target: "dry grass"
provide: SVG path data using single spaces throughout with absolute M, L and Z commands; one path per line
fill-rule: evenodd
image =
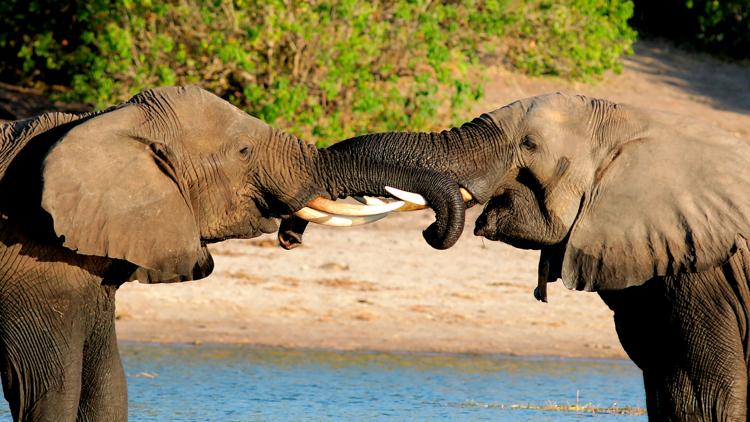
M 642 408 L 625 406 L 625 407 L 614 406 L 608 407 L 596 407 L 591 404 L 583 405 L 563 405 L 552 403 L 544 405 L 534 405 L 530 404 L 524 405 L 512 405 L 508 407 L 511 409 L 519 409 L 532 410 L 549 411 L 564 412 L 600 414 L 630 415 L 637 416 L 646 415 L 646 410 Z
M 228 271 L 222 272 L 222 276 L 223 275 L 235 280 L 237 283 L 242 284 L 257 285 L 265 283 L 269 280 L 265 277 L 261 277 L 250 273 L 244 270 L 236 270 L 234 271 Z
M 328 279 L 321 279 L 317 281 L 319 285 L 332 288 L 339 288 L 343 289 L 367 292 L 377 291 L 380 290 L 377 285 L 371 282 L 355 280 L 347 278 L 332 278 Z
M 256 239 L 245 241 L 244 243 L 255 247 L 266 248 L 278 248 L 279 246 L 278 240 L 266 238 Z
M 469 401 L 462 404 L 462 407 L 475 407 L 501 409 L 516 410 L 531 410 L 542 411 L 561 412 L 578 413 L 603 414 L 624 415 L 639 416 L 646 415 L 646 409 L 635 407 L 625 406 L 621 407 L 614 404 L 609 407 L 598 407 L 591 404 L 561 404 L 550 402 L 544 405 L 532 404 L 512 404 L 508 405 L 504 404 L 482 403 Z

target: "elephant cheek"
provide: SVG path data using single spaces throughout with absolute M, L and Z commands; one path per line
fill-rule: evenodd
M 511 201 L 510 196 L 507 192 L 505 194 L 494 197 L 490 199 L 482 213 L 476 220 L 474 232 L 475 236 L 481 236 L 493 241 L 500 240 L 501 235 L 502 223 L 506 221 L 510 218 L 510 205 Z
M 475 223 L 474 234 L 476 236 L 481 236 L 493 241 L 499 240 L 499 230 L 497 222 L 498 218 L 496 210 L 485 210 L 477 219 Z
M 262 233 L 269 234 L 275 233 L 278 229 L 278 224 L 275 219 L 262 217 L 260 221 L 259 228 Z

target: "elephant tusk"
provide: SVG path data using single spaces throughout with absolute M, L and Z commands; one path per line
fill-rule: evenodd
M 353 196 L 351 197 L 363 204 L 370 205 L 380 205 L 387 204 L 388 202 L 378 198 L 367 196 Z
M 367 196 L 354 196 L 353 198 L 360 202 L 364 204 L 371 205 L 378 205 L 392 203 L 381 199 Z M 394 210 L 396 212 L 413 211 L 425 209 L 430 208 L 425 205 L 420 205 L 409 203 L 403 203 L 402 206 Z
M 387 203 L 385 202 L 379 205 L 364 205 L 343 203 L 329 200 L 322 197 L 318 197 L 307 203 L 307 207 L 330 214 L 334 214 L 342 216 L 364 216 L 377 215 L 393 211 L 404 205 L 404 201 L 399 201 Z
M 416 205 L 427 206 L 427 201 L 422 195 L 402 190 L 388 186 L 385 186 L 384 189 L 389 193 L 395 197 L 399 199 L 408 203 Z
M 406 202 L 403 206 L 396 210 L 396 212 L 402 212 L 415 211 L 427 209 L 431 208 L 427 205 L 422 205 Z
M 332 214 L 306 207 L 305 207 L 294 213 L 298 217 L 311 222 L 323 225 L 338 227 L 347 227 L 366 224 L 382 219 L 388 215 L 387 213 L 365 216 L 345 216 Z
M 397 212 L 421 210 L 429 208 L 426 199 L 421 195 L 387 186 L 386 185 L 385 190 L 406 203 L 394 210 Z M 381 205 L 390 203 L 380 199 L 367 196 L 354 196 L 354 199 L 366 205 Z M 466 202 L 473 200 L 473 196 L 469 191 L 462 187 L 461 186 L 460 191 L 463 200 Z

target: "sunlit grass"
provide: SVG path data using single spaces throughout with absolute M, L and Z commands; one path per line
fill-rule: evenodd
M 608 407 L 598 407 L 591 404 L 581 405 L 564 405 L 553 403 L 542 405 L 535 405 L 531 404 L 521 405 L 511 405 L 510 409 L 521 409 L 547 411 L 583 413 L 590 413 L 594 414 L 599 413 L 606 414 L 629 415 L 637 416 L 646 414 L 646 410 L 642 408 L 625 406 L 626 407 L 620 407 L 615 405 Z

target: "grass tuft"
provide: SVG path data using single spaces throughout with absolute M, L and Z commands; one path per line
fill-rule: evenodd
M 582 413 L 599 414 L 626 415 L 639 416 L 646 415 L 646 409 L 638 407 L 627 406 L 619 407 L 616 403 L 608 407 L 603 407 L 595 406 L 591 403 L 582 405 L 580 404 L 562 404 L 551 402 L 542 405 L 536 404 L 508 404 L 483 403 L 472 401 L 462 403 L 462 407 L 476 407 L 492 409 L 519 410 L 551 411 L 556 412 Z

